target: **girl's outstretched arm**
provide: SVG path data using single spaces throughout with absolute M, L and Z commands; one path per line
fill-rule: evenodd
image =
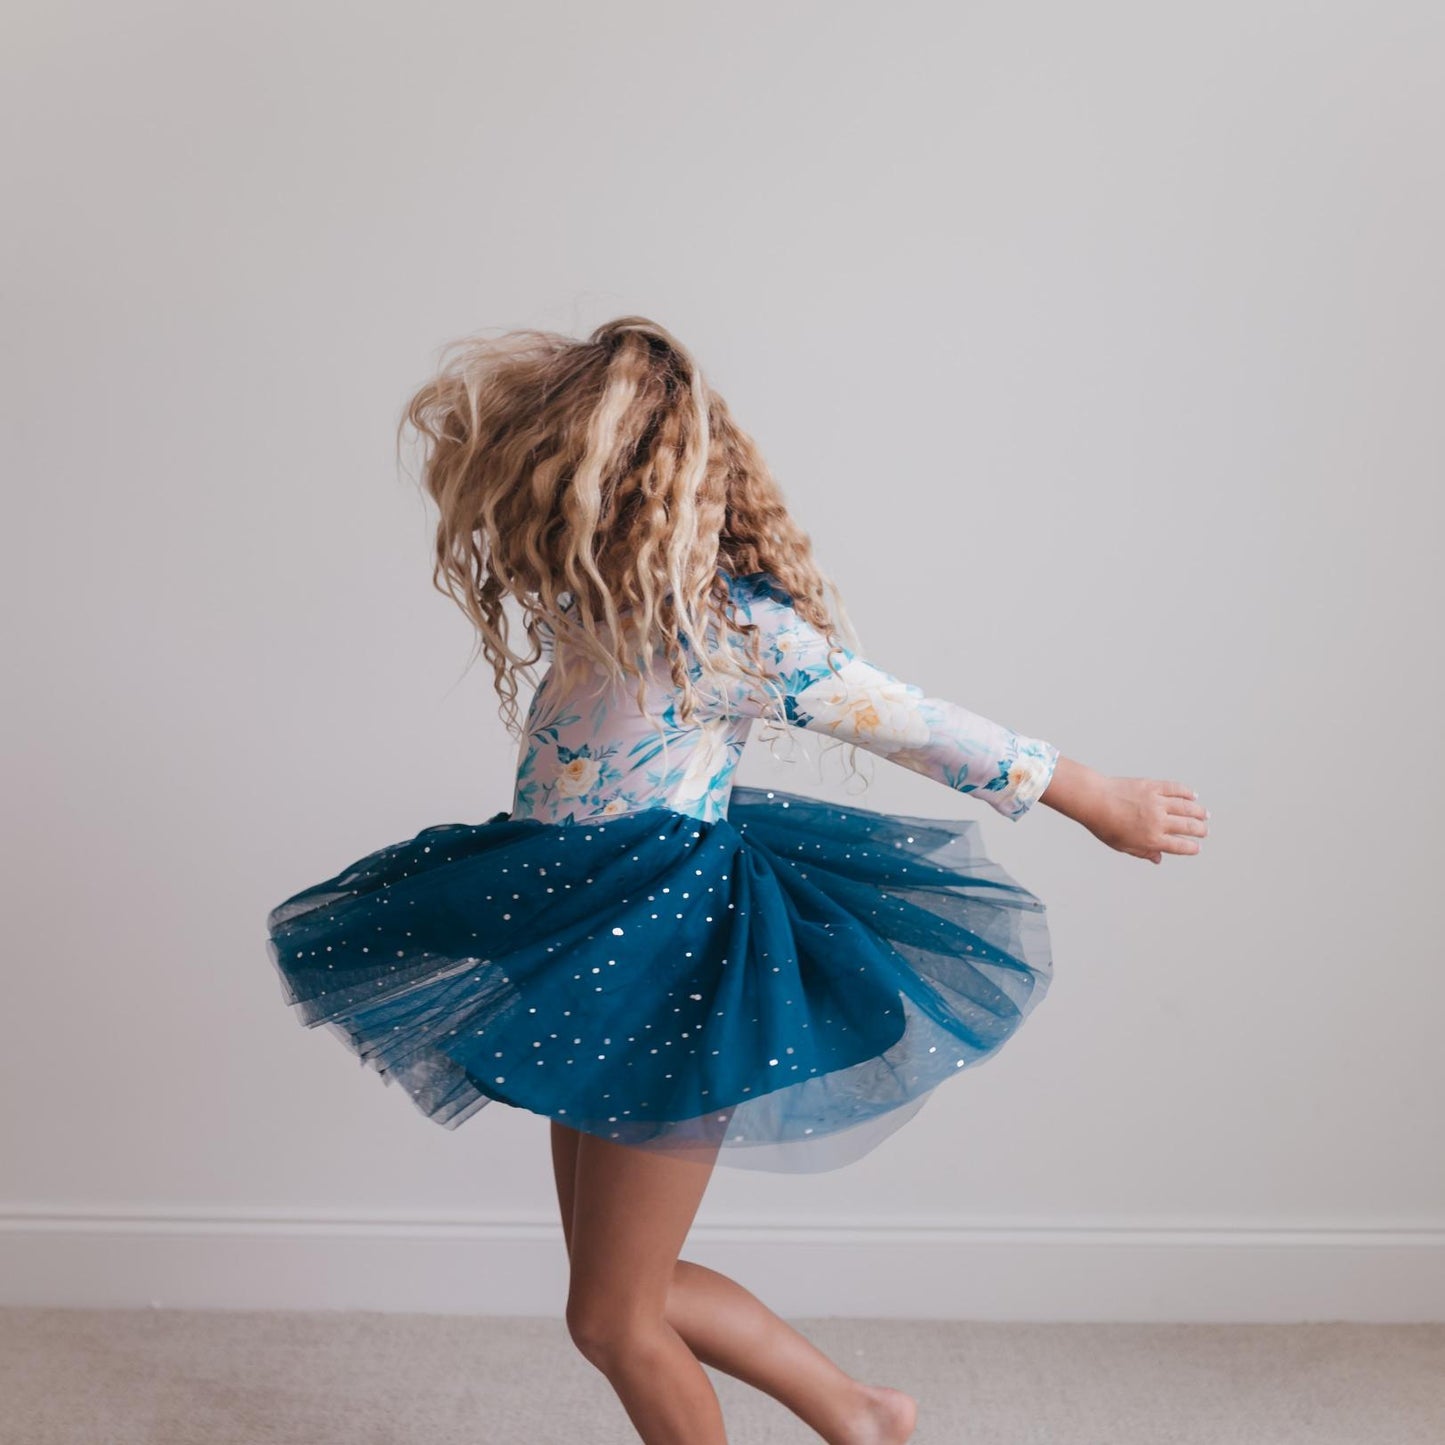
M 824 636 L 795 610 L 788 596 L 764 573 L 735 580 L 732 594 L 746 620 L 760 628 L 761 656 L 772 689 L 741 688 L 732 700 L 740 709 L 848 741 L 957 790 L 977 797 L 1016 822 L 1039 800 L 1076 821 L 1114 849 L 1159 863 L 1163 852 L 1197 854 L 1208 815 L 1191 788 L 1172 780 L 1110 777 L 1067 757 L 1048 740 L 1024 735 L 946 699 L 931 697 L 846 648 L 830 649 Z
M 766 685 L 752 682 L 737 687 L 731 700 L 736 711 L 780 721 L 851 743 L 956 790 L 976 797 L 1013 822 L 1022 818 L 1048 787 L 1060 751 L 1047 740 L 1022 734 L 950 700 L 932 696 L 843 647 L 830 647 L 822 633 L 798 613 L 788 596 L 764 573 L 734 580 L 733 593 L 740 619 L 757 627 Z

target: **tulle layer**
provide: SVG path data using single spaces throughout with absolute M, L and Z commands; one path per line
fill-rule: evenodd
M 583 822 L 552 823 L 500 813 L 479 824 L 442 824 L 372 853 L 270 910 L 267 944 L 288 1001 L 308 1027 L 324 1024 L 433 1120 L 452 1129 L 495 1099 L 604 1138 L 737 1166 L 799 1173 L 839 1167 L 864 1155 L 913 1115 L 939 1083 L 994 1054 L 1045 996 L 1053 968 L 1043 903 L 986 856 L 978 822 L 904 817 L 738 785 L 725 819 L 710 822 L 662 808 Z

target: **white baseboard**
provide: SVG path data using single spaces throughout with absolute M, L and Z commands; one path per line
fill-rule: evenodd
M 1445 1228 L 1109 1227 L 1070 1225 L 698 1222 L 683 1255 L 733 1275 L 783 1315 L 1062 1321 L 1274 1322 L 1324 1321 L 1416 1322 L 1445 1320 Z M 89 1211 L 52 1207 L 0 1209 L 0 1304 L 86 1308 L 337 1309 L 561 1317 L 567 1291 L 560 1229 L 549 1219 L 246 1211 L 219 1208 Z

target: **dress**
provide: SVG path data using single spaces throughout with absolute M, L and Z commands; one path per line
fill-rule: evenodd
M 324 1024 L 435 1122 L 452 1129 L 495 1100 L 619 1142 L 737 1166 L 799 1173 L 840 1167 L 869 1152 L 917 1111 L 940 1082 L 993 1055 L 1044 997 L 1053 969 L 1043 903 L 986 855 L 977 820 L 907 817 L 732 782 L 751 725 L 762 718 L 846 740 L 982 801 L 1017 822 L 1051 780 L 1059 750 L 901 681 L 847 648 L 832 650 L 769 573 L 725 577 L 738 618 L 760 627 L 767 688 L 739 679 L 717 690 L 687 725 L 676 720 L 676 691 L 661 660 L 640 713 L 633 679 L 610 689 L 556 686 L 555 668 L 544 673 L 526 715 L 511 810 L 474 823 L 443 823 L 371 853 L 269 910 L 267 946 L 288 1002 L 308 1028 Z

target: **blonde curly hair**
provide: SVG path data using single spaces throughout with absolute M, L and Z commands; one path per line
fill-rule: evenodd
M 755 442 L 736 422 L 687 349 L 658 323 L 633 314 L 602 324 L 584 340 L 532 328 L 464 338 L 443 348 L 439 370 L 409 399 L 398 427 L 398 446 L 409 427 L 423 442 L 422 484 L 439 511 L 432 584 L 459 605 L 475 625 L 478 649 L 491 663 L 502 715 L 511 734 L 519 735 L 518 679 L 533 685 L 547 637 L 555 670 L 587 657 L 602 671 L 601 687 L 634 676 L 642 708 L 650 663 L 661 649 L 677 691 L 679 720 L 692 719 L 698 700 L 687 651 L 701 679 L 742 672 L 763 682 L 755 627 L 733 617 L 726 577 L 766 571 L 788 592 L 798 612 L 837 646 L 857 641 L 836 587 L 817 567 L 808 535 L 795 523 Z M 513 648 L 506 607 L 519 607 L 526 649 Z M 743 648 L 716 645 L 725 634 Z

